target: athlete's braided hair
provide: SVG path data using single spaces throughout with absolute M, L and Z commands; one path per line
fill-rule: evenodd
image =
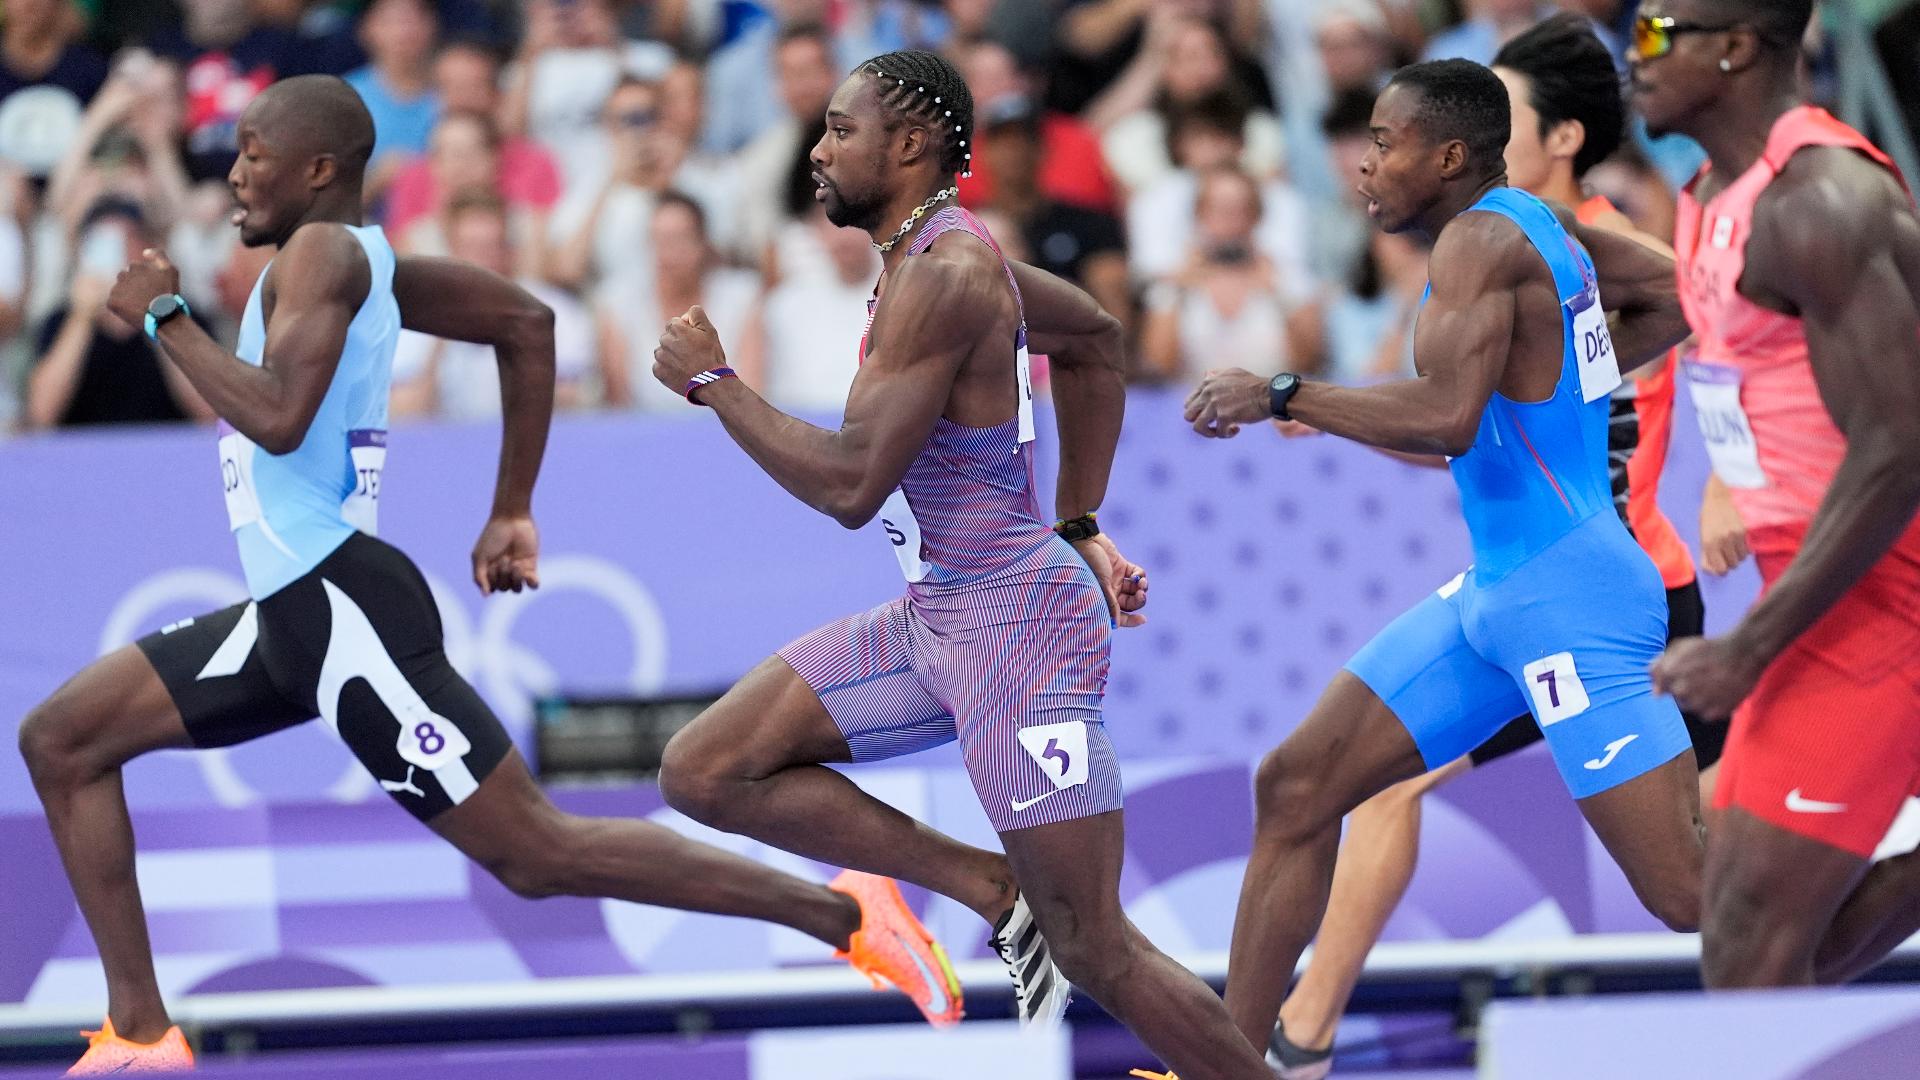
M 942 56 L 928 51 L 910 50 L 882 54 L 862 64 L 857 70 L 876 79 L 879 102 L 914 121 L 928 125 L 939 153 L 939 165 L 942 173 L 970 175 L 971 144 L 974 132 L 974 104 L 970 90 L 958 70 Z

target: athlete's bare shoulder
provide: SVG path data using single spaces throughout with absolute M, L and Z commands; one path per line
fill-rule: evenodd
M 344 303 L 357 308 L 371 290 L 371 268 L 362 245 L 345 226 L 335 222 L 311 222 L 296 228 L 270 265 L 262 299 L 269 315 L 279 303 L 290 298 Z
M 1795 316 L 1808 304 L 1839 300 L 1855 279 L 1855 270 L 1881 255 L 1914 243 L 1917 225 L 1912 201 L 1891 171 L 1855 150 L 1844 147 L 1805 147 L 1794 154 L 1755 202 L 1740 291 L 1755 303 Z
M 936 239 L 927 251 L 906 258 L 893 270 L 875 314 L 870 357 L 890 356 L 895 361 L 906 359 L 900 346 L 923 353 L 932 342 L 972 342 L 1000 328 L 1011 334 L 1012 295 L 998 257 L 981 239 L 955 230 Z
M 1519 225 L 1506 215 L 1494 212 L 1469 210 L 1457 216 L 1440 231 L 1430 256 L 1430 264 L 1436 269 L 1432 276 L 1435 292 L 1441 291 L 1443 277 L 1451 284 L 1471 290 L 1512 287 L 1545 270 L 1545 264 L 1533 255 L 1532 245 Z

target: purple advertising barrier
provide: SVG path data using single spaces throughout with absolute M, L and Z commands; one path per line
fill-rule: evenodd
M 1249 769 L 1304 716 L 1326 679 L 1381 625 L 1467 565 L 1467 546 L 1450 480 L 1329 438 L 1283 441 L 1262 425 L 1223 445 L 1186 431 L 1173 392 L 1135 394 L 1102 522 L 1154 576 L 1150 624 L 1118 634 L 1107 716 L 1128 772 L 1129 864 L 1122 884 L 1135 919 L 1173 951 L 1224 949 L 1250 833 Z M 851 535 L 781 492 L 700 412 L 679 419 L 571 418 L 557 422 L 536 504 L 543 540 L 542 590 L 482 600 L 470 583 L 466 555 L 486 512 L 498 435 L 491 427 L 403 427 L 393 431 L 381 531 L 422 565 L 443 612 L 449 653 L 526 747 L 532 700 L 550 691 L 645 693 L 719 689 L 794 635 L 900 593 L 887 540 L 873 529 Z M 823 960 L 815 943 L 758 925 L 592 901 L 519 902 L 398 811 L 322 725 L 310 724 L 232 751 L 157 754 L 126 769 L 162 982 L 168 993 L 763 967 Z M 96 655 L 170 622 L 243 598 L 208 432 L 178 429 L 30 438 L 0 445 L 0 529 L 16 565 L 0 620 L 0 724 L 10 731 L 29 708 Z M 1545 756 L 1529 751 L 1444 789 L 1425 815 L 1421 867 L 1389 939 L 1444 939 L 1657 929 L 1577 816 Z M 0 1001 L 97 1002 L 101 978 L 17 753 L 0 753 L 0 848 L 10 865 L 0 929 Z M 996 842 L 951 749 L 854 774 L 871 791 L 971 843 Z M 786 868 L 824 878 L 827 869 L 687 824 L 643 788 L 557 794 L 580 812 L 644 814 Z M 1683 402 L 1667 495 L 1690 534 L 1702 465 Z M 959 957 L 986 957 L 985 928 L 956 905 L 934 899 L 926 914 Z M 1709 593 L 1716 623 L 1745 603 L 1735 578 Z
M 1920 1073 L 1920 989 L 1847 988 L 1819 990 L 1729 992 L 1712 995 L 1654 995 L 1578 1000 L 1494 1002 L 1482 1020 L 1481 1067 L 1483 1076 L 1532 1080 L 1698 1080 L 1705 1077 L 1739 1077 L 1743 1080 L 1909 1080 Z

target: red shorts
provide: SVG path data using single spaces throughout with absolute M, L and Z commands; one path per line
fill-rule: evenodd
M 1753 692 L 1734 714 L 1715 792 L 1716 807 L 1736 806 L 1784 830 L 1870 859 L 1908 796 L 1920 792 L 1920 615 L 1913 602 L 1920 594 L 1920 567 L 1909 544 L 1903 542 L 1768 667 Z M 1764 580 L 1776 580 L 1792 553 L 1754 538 Z

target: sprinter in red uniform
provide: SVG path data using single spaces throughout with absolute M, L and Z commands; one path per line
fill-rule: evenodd
M 1688 133 L 1705 147 L 1711 160 L 1681 196 L 1675 240 L 1682 299 L 1700 347 L 1687 375 L 1717 475 L 1732 490 L 1763 579 L 1764 595 L 1731 634 L 1676 643 L 1655 666 L 1656 683 L 1703 716 L 1734 716 L 1715 799 L 1724 811 L 1710 840 L 1704 927 L 1704 978 L 1713 987 L 1796 985 L 1848 974 L 1878 958 L 1920 923 L 1920 862 L 1910 855 L 1869 869 L 1869 857 L 1920 778 L 1920 530 L 1911 525 L 1920 496 L 1920 223 L 1898 172 L 1866 138 L 1798 98 L 1796 63 L 1812 0 L 1647 0 L 1636 22 L 1634 77 L 1638 105 L 1653 130 Z

